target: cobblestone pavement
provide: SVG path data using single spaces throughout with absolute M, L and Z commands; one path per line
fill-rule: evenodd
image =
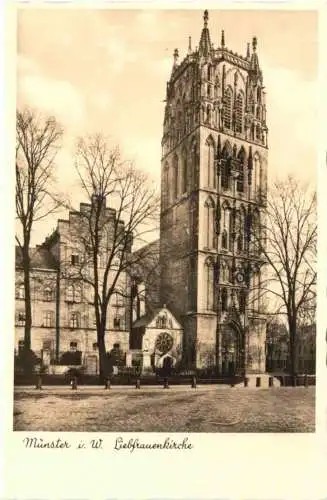
M 47 387 L 39 391 L 31 387 L 16 387 L 14 393 L 14 430 L 23 431 L 143 432 L 315 432 L 315 388 L 295 387 L 262 389 L 211 385 L 193 389 L 183 386 L 171 386 L 167 391 L 160 387 L 147 387 L 137 390 L 132 387 L 113 387 L 109 390 L 105 390 L 101 387 L 79 387 L 77 391 L 73 391 L 68 387 Z

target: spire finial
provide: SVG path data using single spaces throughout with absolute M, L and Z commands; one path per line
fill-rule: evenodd
M 204 27 L 207 28 L 209 15 L 208 14 L 208 10 L 205 10 L 204 13 L 203 17 L 204 23 Z
M 189 54 L 191 54 L 192 50 L 191 37 L 192 36 L 189 36 L 188 51 Z
M 222 30 L 221 35 L 221 47 L 224 48 L 225 46 L 225 35 L 224 30 Z
M 206 10 L 205 9 L 203 18 L 204 20 L 204 26 L 202 30 L 199 47 L 200 56 L 201 55 L 205 57 L 208 57 L 212 49 L 212 43 L 211 45 L 210 35 L 208 27 L 208 11 Z
M 178 64 L 179 52 L 177 48 L 176 47 L 173 54 L 174 62 L 174 67 Z
M 250 43 L 247 43 L 247 47 L 246 58 L 250 58 Z
M 257 38 L 255 35 L 252 40 L 252 44 L 253 52 L 256 52 L 257 44 Z

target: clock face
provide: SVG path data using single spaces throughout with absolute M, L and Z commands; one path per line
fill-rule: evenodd
M 242 283 L 244 281 L 244 277 L 242 273 L 240 271 L 238 274 L 237 272 L 236 279 L 239 283 Z
M 162 353 L 166 353 L 167 352 L 172 348 L 173 344 L 173 337 L 169 334 L 165 332 L 166 333 L 161 333 L 157 338 L 156 343 L 155 345 L 157 350 Z

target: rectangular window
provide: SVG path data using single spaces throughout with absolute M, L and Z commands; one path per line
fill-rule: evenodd
M 43 326 L 46 327 L 52 327 L 53 325 L 53 312 L 51 311 L 47 311 L 44 313 L 44 317 Z
M 98 349 L 98 343 L 93 343 L 93 351 L 97 351 Z
M 51 351 L 52 349 L 52 341 L 50 340 L 45 340 L 43 343 L 43 350 L 46 350 Z
M 114 328 L 116 329 L 120 329 L 121 323 L 121 318 L 117 317 L 114 317 Z
M 75 312 L 72 312 L 70 318 L 70 328 L 79 328 L 79 313 Z
M 20 299 L 24 299 L 25 297 L 25 289 L 24 284 L 22 284 L 18 286 L 16 290 L 16 298 Z
M 73 254 L 71 256 L 71 264 L 74 266 L 79 264 L 79 255 Z
M 17 318 L 17 322 L 19 326 L 24 326 L 25 324 L 25 312 L 21 311 L 19 313 L 18 311 Z
M 44 300 L 47 301 L 52 301 L 53 299 L 53 290 L 49 288 L 46 288 L 44 291 Z

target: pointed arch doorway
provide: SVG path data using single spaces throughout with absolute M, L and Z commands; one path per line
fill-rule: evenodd
M 240 327 L 234 322 L 229 322 L 222 326 L 221 348 L 222 360 L 222 375 L 225 376 L 237 375 L 242 374 L 244 368 L 242 334 Z

